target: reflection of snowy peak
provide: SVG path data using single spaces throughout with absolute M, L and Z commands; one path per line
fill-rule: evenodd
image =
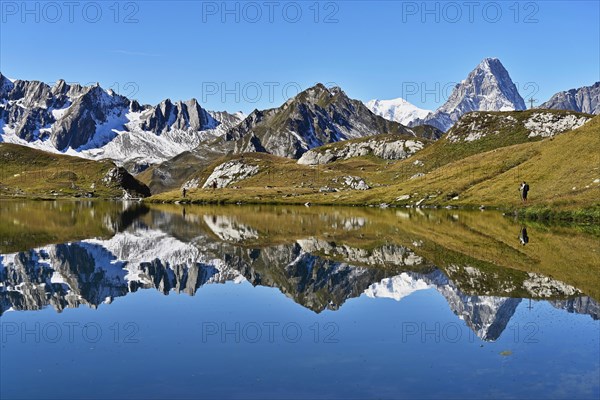
M 250 248 L 247 243 L 258 238 L 258 232 L 230 217 L 220 216 L 199 217 L 191 225 L 192 215 L 150 213 L 151 228 L 140 222 L 125 228 L 107 240 L 92 239 L 79 242 L 47 246 L 33 250 L 0 256 L 0 314 L 10 309 L 37 310 L 49 305 L 58 310 L 83 305 L 94 307 L 142 288 L 154 288 L 165 294 L 174 291 L 194 295 L 202 285 L 230 281 L 239 283 L 246 280 L 253 285 L 274 287 L 299 304 L 316 312 L 336 310 L 348 299 L 364 294 L 368 297 L 400 300 L 418 290 L 434 289 L 444 296 L 451 310 L 483 340 L 495 341 L 506 327 L 521 299 L 491 295 L 492 292 L 510 294 L 519 288 L 538 298 L 564 298 L 580 294 L 575 288 L 538 274 L 523 273 L 493 284 L 488 282 L 501 280 L 498 276 L 468 265 L 451 265 L 447 270 L 454 280 L 406 247 L 389 244 L 367 250 L 316 238 L 307 238 L 292 243 Z M 555 307 L 598 318 L 600 308 L 594 300 L 581 297 L 551 301 Z M 347 220 L 348 227 L 361 224 L 361 220 Z M 180 227 L 183 218 L 187 223 L 188 232 Z M 197 230 L 200 226 L 211 231 Z
M 83 303 L 94 307 L 113 298 L 123 296 L 140 288 L 156 288 L 167 294 L 172 289 L 194 295 L 197 288 L 206 283 L 221 283 L 227 281 L 244 281 L 239 273 L 228 269 L 220 260 L 212 260 L 203 256 L 197 247 L 179 241 L 159 231 L 141 229 L 116 234 L 112 239 L 105 241 L 95 239 L 74 243 L 49 246 L 35 250 L 2 256 L 0 260 L 0 293 L 4 301 L 0 301 L 0 312 L 9 308 L 26 309 L 38 309 L 50 304 L 58 310 L 68 307 L 76 307 Z
M 443 272 L 437 270 L 428 274 L 421 274 L 413 272 L 406 272 L 373 284 L 365 291 L 366 296 L 376 298 L 389 298 L 399 301 L 405 297 L 417 291 L 434 288 L 443 295 L 452 311 L 470 327 L 477 336 L 486 341 L 495 341 L 505 329 L 521 300 L 520 298 L 501 297 L 488 295 L 467 295 Z M 528 273 L 527 278 L 522 284 L 523 288 L 537 298 L 546 298 L 556 296 L 570 296 L 581 294 L 578 290 L 571 286 L 538 274 Z M 567 300 L 555 300 L 550 302 L 554 307 L 582 314 L 588 314 L 597 320 L 600 313 L 600 307 L 597 302 L 587 297 L 580 297 Z M 482 271 L 468 265 L 461 269 L 469 274 L 466 282 L 462 282 L 465 287 L 476 288 L 488 278 Z M 516 287 L 505 287 L 505 291 L 512 291 Z M 456 272 L 458 266 L 452 266 L 452 271 Z M 508 282 L 509 286 L 514 285 L 514 282 Z
M 386 278 L 380 282 L 372 284 L 365 292 L 368 297 L 375 298 L 390 298 L 398 301 L 417 291 L 432 288 L 432 286 L 422 279 L 414 277 L 407 273 L 403 273 L 397 276 L 389 278 Z
M 470 296 L 463 294 L 445 274 L 437 270 L 434 272 L 426 275 L 409 272 L 381 281 L 370 286 L 365 293 L 368 297 L 389 298 L 400 300 L 418 290 L 434 288 L 445 297 L 452 311 L 470 327 L 478 337 L 484 340 L 492 341 L 497 339 L 505 328 L 521 300 L 517 299 L 486 296 Z
M 97 265 L 94 257 L 83 247 L 76 244 L 61 244 L 11 255 L 3 256 L 0 277 L 2 284 L 0 288 L 0 314 L 7 309 L 36 310 L 50 304 L 59 311 L 69 307 L 76 307 L 82 304 L 88 304 L 94 307 L 110 298 L 126 295 L 128 290 L 124 279 L 126 272 L 122 269 L 123 265 L 116 262 L 108 252 L 97 250 L 95 255 L 104 266 Z
M 461 292 L 455 287 L 450 284 L 446 286 L 438 286 L 438 290 L 446 299 L 452 311 L 468 325 L 474 332 L 480 338 L 487 341 L 494 341 L 499 337 L 506 327 L 521 300 L 516 298 L 508 298 L 488 296 L 472 296 L 466 295 Z

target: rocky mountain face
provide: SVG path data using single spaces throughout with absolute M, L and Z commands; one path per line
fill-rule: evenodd
M 367 102 L 365 104 L 373 113 L 391 121 L 397 122 L 401 124 L 406 125 L 417 119 L 423 119 L 432 111 L 430 110 L 421 109 L 401 98 L 395 98 L 397 99 L 385 100 L 379 100 L 375 99 Z
M 569 110 L 591 114 L 600 114 L 600 82 L 597 82 L 591 86 L 587 86 L 557 93 L 547 101 L 538 107 L 541 109 L 552 109 Z
M 83 87 L 78 85 L 69 86 L 62 80 L 57 82 L 55 86 L 51 87 L 42 82 L 17 80 L 12 82 L 0 74 L 0 93 L 1 97 L 0 116 L 3 121 L 3 130 L 4 136 L 10 133 L 27 143 L 47 140 L 49 145 L 60 151 L 64 151 L 68 148 L 79 148 L 92 140 L 96 132 L 96 124 L 102 125 L 108 122 L 110 118 L 120 118 L 130 103 L 126 98 L 117 95 L 111 91 L 105 91 L 98 86 Z M 4 137 L 5 141 L 11 138 Z
M 261 111 L 256 110 L 238 125 L 231 129 L 219 139 L 217 144 L 226 152 L 240 153 L 258 151 L 291 158 L 298 158 L 309 149 L 331 143 L 378 134 L 404 134 L 416 137 L 416 133 L 400 124 L 387 120 L 374 114 L 363 104 L 359 101 L 351 99 L 339 88 L 328 89 L 322 83 L 302 92 L 278 108 Z
M 511 144 L 553 136 L 579 128 L 592 119 L 591 115 L 568 111 L 542 110 L 533 109 L 522 113 L 498 112 L 473 112 L 463 116 L 448 132 L 445 138 L 449 143 L 465 143 L 484 140 L 490 141 L 511 139 Z
M 473 111 L 504 111 L 525 110 L 526 108 L 523 98 L 519 94 L 516 86 L 511 79 L 508 72 L 497 58 L 485 58 L 461 83 L 457 84 L 448 100 L 439 108 L 425 117 L 413 120 L 408 126 L 416 126 L 426 124 L 432 125 L 445 132 L 451 128 L 464 114 Z
M 346 141 L 329 146 L 324 146 L 310 150 L 303 154 L 298 161 L 299 164 L 308 165 L 327 164 L 339 160 L 343 160 L 356 157 L 371 155 L 389 160 L 399 160 L 407 158 L 411 156 L 418 151 L 424 148 L 427 143 L 425 139 L 410 138 L 394 135 L 380 135 L 363 139 Z
M 220 135 L 242 119 L 242 115 L 206 111 L 195 100 L 172 102 L 168 99 L 155 106 L 143 105 L 97 85 L 85 87 L 76 84 L 70 85 L 60 79 L 53 87 L 42 82 L 19 80 L 12 81 L 0 74 L 0 140 L 33 147 L 52 152 L 61 152 L 93 159 L 112 159 L 136 172 L 148 165 L 163 161 L 195 147 L 203 140 Z

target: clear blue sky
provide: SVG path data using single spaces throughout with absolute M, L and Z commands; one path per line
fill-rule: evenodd
M 0 3 L 0 71 L 11 78 L 32 79 L 53 82 L 62 77 L 69 82 L 99 82 L 146 103 L 154 104 L 167 97 L 175 100 L 195 97 L 209 110 L 248 111 L 280 105 L 285 99 L 284 86 L 290 95 L 317 82 L 334 83 L 342 87 L 351 97 L 363 100 L 405 97 L 417 106 L 434 109 L 444 101 L 444 89 L 459 81 L 485 57 L 499 57 L 526 99 L 532 95 L 542 102 L 558 91 L 590 84 L 600 80 L 600 7 L 598 1 L 450 2 L 355 1 L 321 2 L 315 7 L 315 1 L 227 2 L 228 14 L 223 2 L 179 1 L 121 1 L 115 8 L 115 1 L 79 2 L 71 9 L 62 2 L 28 2 L 25 10 L 21 1 Z

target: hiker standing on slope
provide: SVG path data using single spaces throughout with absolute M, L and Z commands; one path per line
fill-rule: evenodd
M 529 189 L 529 185 L 524 181 L 523 181 L 519 188 L 519 190 L 521 194 L 521 198 L 522 202 L 526 204 L 527 202 L 527 198 Z

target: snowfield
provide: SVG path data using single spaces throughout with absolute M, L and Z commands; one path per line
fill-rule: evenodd
M 364 104 L 375 114 L 389 120 L 397 122 L 403 125 L 407 125 L 414 120 L 424 118 L 433 111 L 419 108 L 402 98 L 395 98 L 397 99 L 385 100 L 380 100 L 374 99 Z

